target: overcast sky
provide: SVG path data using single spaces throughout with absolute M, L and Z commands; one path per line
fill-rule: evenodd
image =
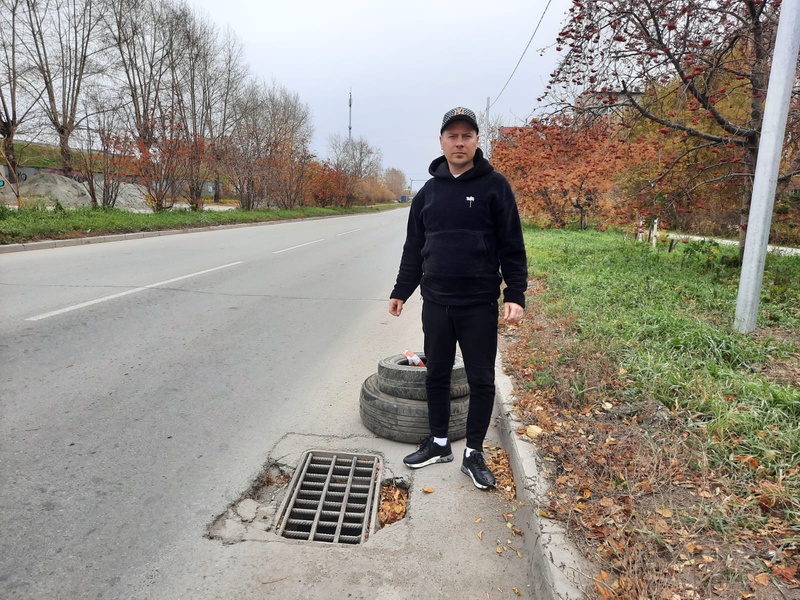
M 440 154 L 438 138 L 443 113 L 456 106 L 467 106 L 476 112 L 485 111 L 488 96 L 494 104 L 489 115 L 502 117 L 503 125 L 522 124 L 536 106 L 536 97 L 541 93 L 557 60 L 553 42 L 572 0 L 553 0 L 527 53 L 506 90 L 497 98 L 529 41 L 544 10 L 547 1 L 513 0 L 444 2 L 435 0 L 405 0 L 399 3 L 382 0 L 293 0 L 285 3 L 272 0 L 187 0 L 189 4 L 223 28 L 229 23 L 243 42 L 251 73 L 269 82 L 273 79 L 296 93 L 311 107 L 315 132 L 312 149 L 320 158 L 327 158 L 330 134 L 348 135 L 348 96 L 352 88 L 352 135 L 364 138 L 383 153 L 383 168 L 401 168 L 416 190 L 422 186 L 430 161 Z

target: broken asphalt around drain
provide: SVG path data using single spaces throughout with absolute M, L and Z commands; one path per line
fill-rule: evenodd
M 519 424 L 513 420 L 511 383 L 498 364 L 498 396 L 493 420 L 486 442 L 507 450 L 517 489 L 517 499 L 507 501 L 499 492 L 478 490 L 460 469 L 465 440 L 452 443 L 455 461 L 415 470 L 405 467 L 401 459 L 415 448 L 411 445 L 374 437 L 367 430 L 348 436 L 288 434 L 273 447 L 263 478 L 269 470 L 272 486 L 249 489 L 208 527 L 208 544 L 223 544 L 229 560 L 237 564 L 236 571 L 252 573 L 252 579 L 231 581 L 222 571 L 204 579 L 192 593 L 196 597 L 274 598 L 435 599 L 579 598 L 592 581 L 586 578 L 591 571 L 554 522 L 538 517 L 538 500 L 545 492 L 538 474 L 539 468 L 534 446 L 515 434 Z M 290 540 L 276 534 L 281 509 L 287 487 L 279 472 L 291 473 L 297 467 L 306 451 L 379 455 L 383 463 L 381 481 L 398 480 L 410 488 L 405 518 L 382 528 L 373 526 L 368 539 L 359 545 Z

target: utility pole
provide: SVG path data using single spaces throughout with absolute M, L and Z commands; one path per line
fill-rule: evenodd
M 795 80 L 796 66 L 800 49 L 800 0 L 789 0 L 782 3 L 767 93 L 752 194 L 734 323 L 734 329 L 742 333 L 753 332 L 756 324 L 776 189 L 791 94 Z
M 349 114 L 348 137 L 348 141 L 351 141 L 352 137 L 352 90 L 350 90 L 349 101 Z
M 490 97 L 487 97 L 486 105 L 484 135 L 485 142 L 484 145 L 484 153 L 487 159 L 489 159 L 491 155 L 491 140 L 489 134 L 489 123 Z

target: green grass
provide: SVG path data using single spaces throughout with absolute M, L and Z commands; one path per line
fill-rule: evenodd
M 800 390 L 795 375 L 767 376 L 771 366 L 783 364 L 797 366 L 800 345 L 800 257 L 768 256 L 756 334 L 744 335 L 732 331 L 740 269 L 733 266 L 739 249 L 704 241 L 678 245 L 673 252 L 626 240 L 621 233 L 546 231 L 527 229 L 526 238 L 532 275 L 546 279 L 545 312 L 574 315 L 580 342 L 602 350 L 625 373 L 625 385 L 619 392 L 621 400 L 656 399 L 685 418 L 690 426 L 704 428 L 707 454 L 715 465 L 735 474 L 746 486 L 765 476 L 790 487 L 796 506 L 800 507 Z M 758 469 L 742 458 L 755 457 Z
M 288 210 L 263 210 L 245 211 L 239 210 L 194 212 L 186 210 L 177 210 L 154 213 L 134 213 L 117 209 L 94 209 L 88 208 L 64 209 L 56 205 L 55 210 L 47 210 L 42 206 L 24 206 L 17 210 L 0 207 L 0 244 L 18 243 L 46 239 L 63 239 L 86 236 L 201 227 L 240 223 L 249 223 L 301 218 L 320 217 L 380 210 L 397 207 L 397 203 L 366 207 L 354 207 L 349 209 L 305 207 Z
M 34 143 L 16 142 L 14 145 L 16 157 L 21 167 L 29 167 L 61 169 L 62 165 L 60 149 L 57 147 Z M 74 152 L 77 156 L 78 151 L 74 149 Z

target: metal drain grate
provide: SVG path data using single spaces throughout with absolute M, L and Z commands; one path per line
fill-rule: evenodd
M 307 541 L 316 541 L 347 544 L 359 544 L 368 538 L 371 524 L 375 522 L 378 504 L 376 490 L 379 485 L 382 462 L 379 456 L 309 451 L 304 454 L 280 511 L 277 533 L 283 537 Z

